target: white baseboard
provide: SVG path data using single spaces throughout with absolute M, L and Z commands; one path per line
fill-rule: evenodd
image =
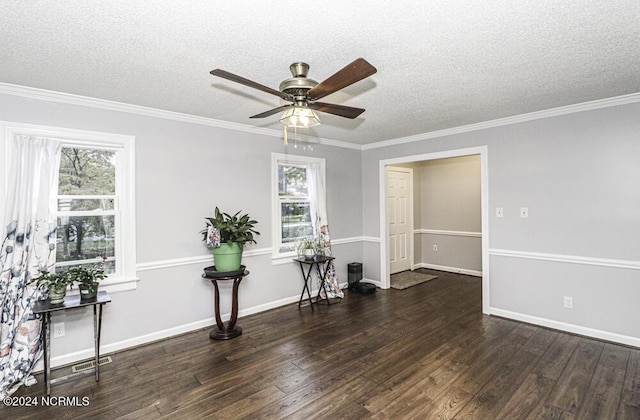
M 445 266 L 425 263 L 418 263 L 413 266 L 412 270 L 419 268 L 424 268 L 455 273 L 460 274 L 470 275 L 478 277 L 482 277 L 482 272 L 480 271 L 472 270 L 461 268 Z
M 100 349 L 100 354 L 105 355 L 161 340 L 200 329 L 215 326 L 215 318 L 211 317 L 205 319 L 159 331 L 129 339 L 109 344 L 102 345 Z M 88 348 L 79 351 L 54 357 L 51 360 L 51 367 L 54 368 L 71 364 L 81 361 L 94 358 L 94 348 Z M 290 304 L 298 302 L 300 298 L 300 294 L 238 311 L 238 317 L 240 318 Z M 42 359 L 36 365 L 33 372 L 41 372 L 44 368 Z M 225 313 L 220 315 L 223 320 L 228 320 L 232 314 Z M 317 296 L 318 288 L 312 288 L 310 293 L 312 297 Z M 348 286 L 347 281 L 339 286 L 344 289 Z
M 490 307 L 490 314 L 545 327 L 632 346 L 640 348 L 640 339 L 632 337 L 570 324 Z M 175 336 L 215 325 L 215 319 L 211 317 L 205 319 L 117 342 L 101 346 L 101 354 L 105 355 L 161 340 Z M 52 368 L 58 367 L 93 358 L 95 353 L 93 348 L 86 349 L 52 358 L 51 363 Z M 297 295 L 238 311 L 239 318 L 287 305 L 298 301 L 301 297 Z M 482 276 L 480 272 L 463 272 L 456 268 L 419 264 L 422 267 L 465 274 Z M 43 370 L 43 363 L 40 359 L 33 372 L 39 372 Z M 381 282 L 376 280 L 364 279 L 362 281 L 371 283 L 381 288 Z M 318 288 L 311 290 L 311 296 L 317 296 Z M 230 319 L 230 313 L 221 314 L 223 319 Z M 348 283 L 344 282 L 339 286 L 344 289 L 348 287 Z
M 531 324 L 580 335 L 598 339 L 622 344 L 640 348 L 640 338 L 623 335 L 610 332 L 562 322 L 509 311 L 493 307 L 490 307 L 490 314 Z

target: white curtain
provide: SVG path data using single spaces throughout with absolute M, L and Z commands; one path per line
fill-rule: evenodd
M 314 230 L 316 235 L 319 236 L 324 245 L 324 254 L 327 256 L 332 256 L 327 214 L 326 205 L 326 186 L 322 164 L 312 163 L 309 169 L 309 193 L 312 200 L 312 206 L 311 210 L 314 218 Z M 344 298 L 344 292 L 340 289 L 336 271 L 332 260 L 326 268 L 327 272 L 325 280 L 325 289 L 320 291 L 321 298 Z M 321 274 L 318 266 L 318 284 L 320 284 L 320 278 Z
M 33 303 L 41 296 L 29 282 L 43 270 L 51 270 L 55 262 L 56 220 L 52 216 L 51 209 L 57 188 L 61 146 L 60 141 L 17 134 L 13 139 L 4 139 L 8 142 L 6 149 L 10 159 L 6 198 L 3 203 L 2 237 L 0 256 L 0 400 L 12 394 L 26 379 L 41 355 L 42 345 L 40 338 L 41 321 L 32 314 Z

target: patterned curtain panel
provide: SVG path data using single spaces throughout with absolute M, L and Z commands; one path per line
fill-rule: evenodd
M 340 288 L 337 274 L 332 260 L 328 264 L 324 290 L 319 291 L 322 298 L 343 298 L 345 293 Z M 331 245 L 328 227 L 327 225 L 320 226 L 320 236 L 321 240 L 324 245 L 324 254 L 327 256 L 332 256 Z M 320 278 L 321 274 L 318 268 L 318 284 L 320 284 Z
M 310 196 L 314 198 L 312 211 L 315 216 L 315 230 L 321 241 L 324 245 L 324 254 L 327 256 L 332 256 L 330 237 L 329 233 L 326 206 L 326 191 L 324 175 L 320 164 L 310 164 L 310 173 L 309 192 Z M 344 298 L 344 292 L 340 289 L 337 274 L 332 260 L 328 264 L 324 290 L 320 290 L 320 296 L 323 298 Z M 317 272 L 318 282 L 319 286 L 321 275 L 319 266 Z
M 0 251 L 0 366 L 0 400 L 10 395 L 24 382 L 41 356 L 42 344 L 40 339 L 41 321 L 32 314 L 33 303 L 40 297 L 38 292 L 28 283 L 42 271 L 52 269 L 55 262 L 56 220 L 51 215 L 51 200 L 56 192 L 61 143 L 56 140 L 26 136 L 18 136 L 7 140 L 7 151 L 11 163 L 8 175 L 8 186 L 2 224 L 2 239 Z

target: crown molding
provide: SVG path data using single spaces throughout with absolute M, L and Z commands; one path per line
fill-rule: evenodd
M 487 121 L 435 131 L 399 138 L 382 141 L 362 146 L 362 150 L 366 150 L 398 145 L 453 135 L 486 129 L 514 124 L 587 111 L 640 102 L 640 91 L 636 93 L 586 102 L 554 108 Z
M 363 151 L 415 142 L 486 129 L 570 114 L 616 106 L 640 102 L 640 92 L 597 100 L 502 118 L 399 138 L 362 145 L 324 138 L 298 134 L 297 139 L 299 143 L 317 144 Z M 48 90 L 0 82 L 0 94 L 12 95 L 27 98 L 89 107 L 202 125 L 279 138 L 283 136 L 280 130 L 269 129 L 176 112 L 107 100 Z
M 54 91 L 6 83 L 0 83 L 0 94 L 4 94 L 45 101 L 75 105 L 158 118 L 207 126 L 279 138 L 283 138 L 283 131 L 258 127 L 249 125 L 224 121 L 211 118 L 148 107 L 101 99 Z M 296 139 L 300 143 L 317 144 L 351 149 L 362 150 L 360 145 L 324 138 L 298 134 Z

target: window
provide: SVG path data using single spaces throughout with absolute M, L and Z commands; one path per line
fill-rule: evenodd
M 273 188 L 273 224 L 274 228 L 273 237 L 273 257 L 290 257 L 295 254 L 296 242 L 301 238 L 314 236 L 314 200 L 310 194 L 310 165 L 315 163 L 321 165 L 324 171 L 324 159 L 285 155 L 273 153 L 272 158 Z
M 134 189 L 135 182 L 134 153 L 134 138 L 130 136 L 18 124 L 6 124 L 4 132 L 5 136 L 24 135 L 53 138 L 61 141 L 62 147 L 56 200 L 52 204 L 57 220 L 56 268 L 61 268 L 72 265 L 91 264 L 106 258 L 106 271 L 109 276 L 100 283 L 112 291 L 136 288 L 135 224 Z
M 57 202 L 57 224 L 56 267 L 94 263 L 102 258 L 106 258 L 106 272 L 115 274 L 119 265 L 115 253 L 116 218 L 119 210 L 119 201 L 116 192 L 116 151 L 63 146 L 61 153 Z

